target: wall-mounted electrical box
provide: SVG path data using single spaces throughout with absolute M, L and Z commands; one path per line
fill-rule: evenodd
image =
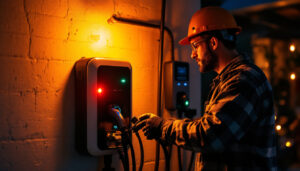
M 130 127 L 131 111 L 131 67 L 130 63 L 121 61 L 111 60 L 103 58 L 82 58 L 75 64 L 76 80 L 76 148 L 82 153 L 87 153 L 94 156 L 109 154 L 115 152 L 115 149 L 122 147 L 120 125 L 116 119 L 110 114 L 109 110 L 112 108 L 118 109 L 122 113 L 126 129 Z
M 189 105 L 189 64 L 185 62 L 173 61 L 169 61 L 164 64 L 164 81 L 165 103 L 165 107 L 169 110 L 183 110 L 183 109 L 188 107 Z

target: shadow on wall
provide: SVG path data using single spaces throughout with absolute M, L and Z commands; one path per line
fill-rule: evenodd
M 76 151 L 75 146 L 75 62 L 73 67 L 66 81 L 65 86 L 63 92 L 61 108 L 63 116 L 61 118 L 61 128 L 58 130 L 62 131 L 62 136 L 64 137 L 58 138 L 62 141 L 56 143 L 57 149 L 56 154 L 56 162 L 57 166 L 56 166 L 55 170 L 98 170 L 100 163 L 99 158 L 89 156 L 85 156 L 81 155 Z

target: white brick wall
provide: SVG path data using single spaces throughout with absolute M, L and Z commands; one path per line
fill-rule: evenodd
M 159 49 L 159 30 L 123 24 L 108 24 L 107 19 L 113 14 L 119 14 L 120 16 L 147 21 L 160 21 L 161 1 L 155 0 L 138 1 L 125 0 L 0 0 L 0 170 L 100 170 L 103 166 L 103 157 L 93 157 L 81 156 L 75 151 L 74 142 L 74 114 L 75 110 L 74 97 L 74 63 L 83 56 L 90 57 L 104 57 L 129 61 L 133 66 L 133 115 L 138 115 L 145 112 L 156 112 L 157 98 L 157 73 Z M 167 7 L 181 8 L 179 14 L 174 15 L 174 9 L 166 14 L 166 24 L 173 30 L 176 42 L 186 33 L 188 19 L 182 21 L 178 19 L 176 23 L 170 22 L 173 16 L 190 17 L 200 2 L 194 0 L 187 3 L 183 0 L 176 0 L 176 2 L 167 1 Z M 155 141 L 146 141 L 143 136 L 145 151 L 145 170 L 153 170 L 155 155 Z M 189 51 L 182 52 L 177 50 L 176 58 L 187 61 Z M 166 35 L 165 55 L 170 60 L 169 42 Z M 138 162 L 139 162 L 139 148 L 135 136 L 133 140 Z M 95 48 L 93 36 L 98 37 L 104 43 Z M 122 165 L 117 156 L 114 156 L 114 163 L 119 171 Z M 200 85 L 197 75 L 192 85 Z M 162 161 L 160 170 L 164 170 L 164 162 Z M 191 102 L 197 107 L 198 102 Z M 193 94 L 197 94 L 200 90 L 196 90 Z M 182 8 L 187 10 L 183 13 Z

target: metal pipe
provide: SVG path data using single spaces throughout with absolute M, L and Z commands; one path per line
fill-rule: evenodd
M 116 15 L 112 15 L 112 16 L 109 20 L 108 18 L 108 23 L 120 22 L 129 24 L 141 26 L 155 28 L 159 28 L 160 30 L 160 53 L 159 70 L 158 89 L 158 97 L 157 112 L 158 116 L 161 116 L 162 108 L 161 101 L 162 99 L 161 94 L 162 84 L 161 86 L 162 80 L 162 72 L 163 58 L 164 38 L 164 31 L 168 31 L 167 32 L 170 38 L 171 44 L 171 60 L 174 61 L 174 37 L 171 30 L 167 27 L 166 28 L 164 24 L 165 22 L 165 10 L 166 0 L 162 0 L 161 17 L 161 21 L 160 25 L 144 22 L 144 21 L 129 19 L 118 17 Z M 160 145 L 158 141 L 156 144 L 156 150 L 155 167 L 155 171 L 158 171 L 159 165 L 160 149 Z
M 148 23 L 143 21 L 130 19 L 119 17 L 115 15 L 112 15 L 111 18 L 108 19 L 108 23 L 113 23 L 117 22 L 129 24 L 140 26 L 149 27 L 153 28 L 160 29 L 160 24 L 158 24 Z M 172 32 L 168 27 L 164 26 L 164 29 L 168 34 L 170 38 L 171 46 L 171 56 L 173 62 L 174 60 L 174 37 Z
M 165 8 L 166 0 L 162 0 L 161 15 L 160 33 L 160 54 L 159 71 L 158 93 L 157 96 L 158 100 L 157 107 L 157 112 L 158 116 L 162 116 L 162 108 L 161 101 L 162 95 L 161 97 L 162 81 L 162 73 L 163 57 L 164 37 L 164 33 L 165 15 Z M 156 150 L 155 167 L 154 171 L 158 171 L 159 166 L 160 150 L 160 145 L 158 141 L 156 143 Z

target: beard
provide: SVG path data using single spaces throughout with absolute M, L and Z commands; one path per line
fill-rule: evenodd
M 206 53 L 202 56 L 204 56 L 204 58 L 198 62 L 199 70 L 202 73 L 204 73 L 212 71 L 216 68 L 217 63 L 217 59 L 216 55 L 211 52 L 209 48 Z

